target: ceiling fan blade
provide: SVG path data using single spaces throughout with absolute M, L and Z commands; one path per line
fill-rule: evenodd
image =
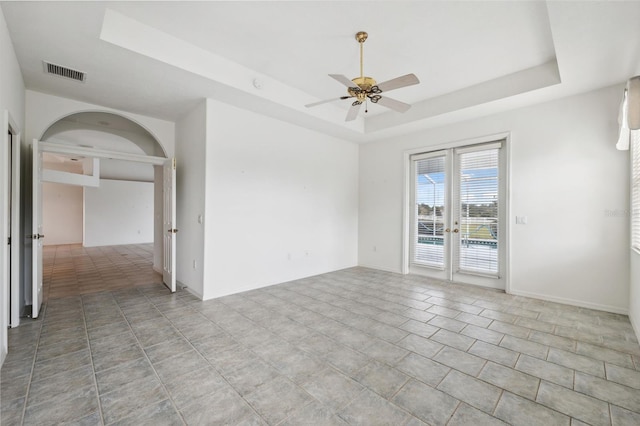
M 358 88 L 357 84 L 352 81 L 347 77 L 343 75 L 335 74 L 329 74 L 330 77 L 341 83 L 347 87 L 351 88 L 352 87 Z
M 362 103 L 355 103 L 357 104 L 352 104 L 347 114 L 345 121 L 354 121 L 357 116 Z
M 343 97 L 329 99 L 320 101 L 313 103 L 305 105 L 306 108 L 312 107 L 326 103 L 333 102 L 338 100 L 342 100 L 347 99 L 352 97 L 350 96 L 341 96 Z
M 378 105 L 381 105 L 398 112 L 404 113 L 411 108 L 411 105 L 391 98 L 385 97 L 381 97 L 377 102 Z
M 392 79 L 378 84 L 377 86 L 381 92 L 384 92 L 408 86 L 414 85 L 420 83 L 419 79 L 413 74 L 408 74 L 403 76 Z

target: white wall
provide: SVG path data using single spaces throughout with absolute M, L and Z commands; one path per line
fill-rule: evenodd
M 16 132 L 24 132 L 25 98 L 25 89 L 21 73 L 8 31 L 4 15 L 0 8 L 0 68 L 0 113 L 4 114 L 6 110 L 17 127 Z M 9 301 L 9 284 L 6 279 L 6 273 L 8 266 L 6 252 L 8 248 L 6 244 L 2 244 L 0 250 L 0 367 L 4 361 L 8 350 L 7 336 Z M 0 188 L 2 188 L 0 199 L 0 241 L 6 241 L 9 235 L 8 222 L 8 207 L 9 203 L 7 190 L 5 190 L 7 177 L 6 173 L 9 169 L 8 151 L 4 145 L 0 150 L 0 167 L 2 171 L 0 179 Z M 4 140 L 7 130 L 3 128 L 0 140 Z
M 74 244 L 83 242 L 83 189 L 81 186 L 67 185 L 49 182 L 43 182 L 42 186 L 43 204 L 43 223 L 44 245 Z
M 197 222 L 199 214 L 204 217 L 205 199 L 205 185 L 206 171 L 205 167 L 206 133 L 206 104 L 204 100 L 195 109 L 176 123 L 176 139 L 180 141 L 176 146 L 176 157 L 177 161 L 176 176 L 177 210 L 177 227 L 179 231 L 176 235 L 177 257 L 176 269 L 177 273 L 177 281 L 182 285 L 186 286 L 199 297 L 203 297 L 204 267 L 204 230 L 206 224 Z
M 154 210 L 154 184 L 150 182 L 142 182 L 107 180 L 101 179 L 99 188 L 84 187 L 84 218 L 84 247 L 90 247 L 112 245 L 147 243 L 153 242 L 154 234 L 153 224 Z
M 629 229 L 627 217 L 607 216 L 606 211 L 624 211 L 628 203 L 628 172 L 627 154 L 616 150 L 614 145 L 617 138 L 617 114 L 623 86 L 616 86 L 577 96 L 426 131 L 417 134 L 360 146 L 359 265 L 400 272 L 402 265 L 403 153 L 407 150 L 474 138 L 509 131 L 511 136 L 511 252 L 510 289 L 512 293 L 616 312 L 627 313 L 629 305 Z M 528 216 L 528 225 L 515 225 L 515 215 Z
M 358 196 L 358 145 L 211 100 L 207 100 L 205 233 L 205 249 L 204 298 L 206 299 L 354 266 L 357 262 Z

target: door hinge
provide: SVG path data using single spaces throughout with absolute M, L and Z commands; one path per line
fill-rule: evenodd
M 176 158 L 173 158 L 172 161 L 172 167 L 175 171 L 176 169 Z
M 11 237 L 8 237 L 8 243 L 6 244 L 11 245 Z

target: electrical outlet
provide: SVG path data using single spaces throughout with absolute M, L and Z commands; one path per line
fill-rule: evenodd
M 193 263 L 193 268 L 194 270 L 197 269 L 197 262 L 194 258 Z

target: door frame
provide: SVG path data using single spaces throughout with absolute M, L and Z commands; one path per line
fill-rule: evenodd
M 141 163 L 150 164 L 154 166 L 161 166 L 170 160 L 164 157 L 126 153 L 93 148 L 61 144 L 53 142 L 46 142 L 38 141 L 38 153 L 34 152 L 34 155 L 45 152 L 75 155 L 79 155 L 87 157 L 131 161 Z M 36 265 L 41 269 L 42 267 L 42 259 L 39 259 L 39 265 Z M 40 179 L 42 182 L 42 175 Z
M 11 203 L 12 209 L 11 213 L 12 217 L 11 222 L 12 227 L 11 231 L 11 280 L 10 284 L 11 288 L 10 313 L 10 321 L 9 326 L 13 328 L 18 326 L 20 322 L 20 297 L 21 275 L 22 238 L 21 195 L 21 169 L 21 132 L 12 133 L 12 157 L 11 161 L 12 185 L 12 198 Z
M 13 164 L 15 158 L 19 158 L 21 135 L 21 131 L 8 110 L 2 110 L 2 145 L 0 155 L 0 201 L 1 206 L 0 217 L 0 301 L 0 309 L 0 364 L 1 366 L 8 351 L 8 328 L 12 326 L 11 307 L 11 300 L 15 295 L 14 288 L 19 292 L 20 272 L 19 268 L 20 262 L 20 243 L 19 230 L 20 222 L 19 167 Z M 11 141 L 9 141 L 9 133 L 11 133 Z M 11 237 L 11 245 L 7 243 Z
M 511 293 L 510 281 L 511 219 L 511 167 L 511 133 L 507 131 L 473 138 L 441 143 L 405 150 L 403 156 L 404 179 L 403 184 L 402 230 L 401 273 L 406 275 L 410 273 L 411 254 L 410 250 L 412 217 L 413 211 L 411 204 L 412 173 L 412 155 L 428 152 L 459 148 L 466 146 L 493 142 L 504 139 L 504 145 L 505 169 L 502 174 L 506 178 L 505 187 L 505 235 L 504 239 L 505 261 L 504 269 L 505 287 L 505 293 Z
M 31 148 L 32 153 L 31 164 L 32 177 L 31 181 L 32 185 L 32 211 L 32 226 L 30 238 L 32 239 L 32 262 L 31 266 L 32 270 L 31 311 L 31 318 L 38 318 L 43 300 L 44 293 L 43 286 L 43 261 L 42 256 L 43 252 L 42 231 L 42 152 L 39 148 L 39 141 L 34 138 Z
M 433 158 L 442 158 L 443 162 L 445 179 L 444 182 L 444 192 L 443 197 L 445 214 L 443 217 L 443 225 L 448 229 L 450 225 L 451 208 L 452 204 L 451 196 L 452 180 L 448 171 L 450 167 L 451 157 L 453 154 L 450 149 L 438 149 L 417 153 L 422 159 Z M 415 255 L 415 245 L 409 242 L 413 240 L 413 218 L 415 214 L 415 180 L 417 160 L 411 155 L 409 164 L 411 178 L 409 183 L 410 185 L 408 195 L 407 209 L 409 212 L 409 238 L 407 241 L 408 258 L 407 259 L 408 269 L 407 273 L 418 273 L 411 270 L 411 260 Z M 447 265 L 451 264 L 452 256 L 452 252 L 448 248 L 451 243 L 452 235 L 448 231 L 443 233 L 443 267 L 423 265 L 422 268 L 430 268 L 432 271 L 431 277 L 435 279 L 447 281 L 448 273 Z

